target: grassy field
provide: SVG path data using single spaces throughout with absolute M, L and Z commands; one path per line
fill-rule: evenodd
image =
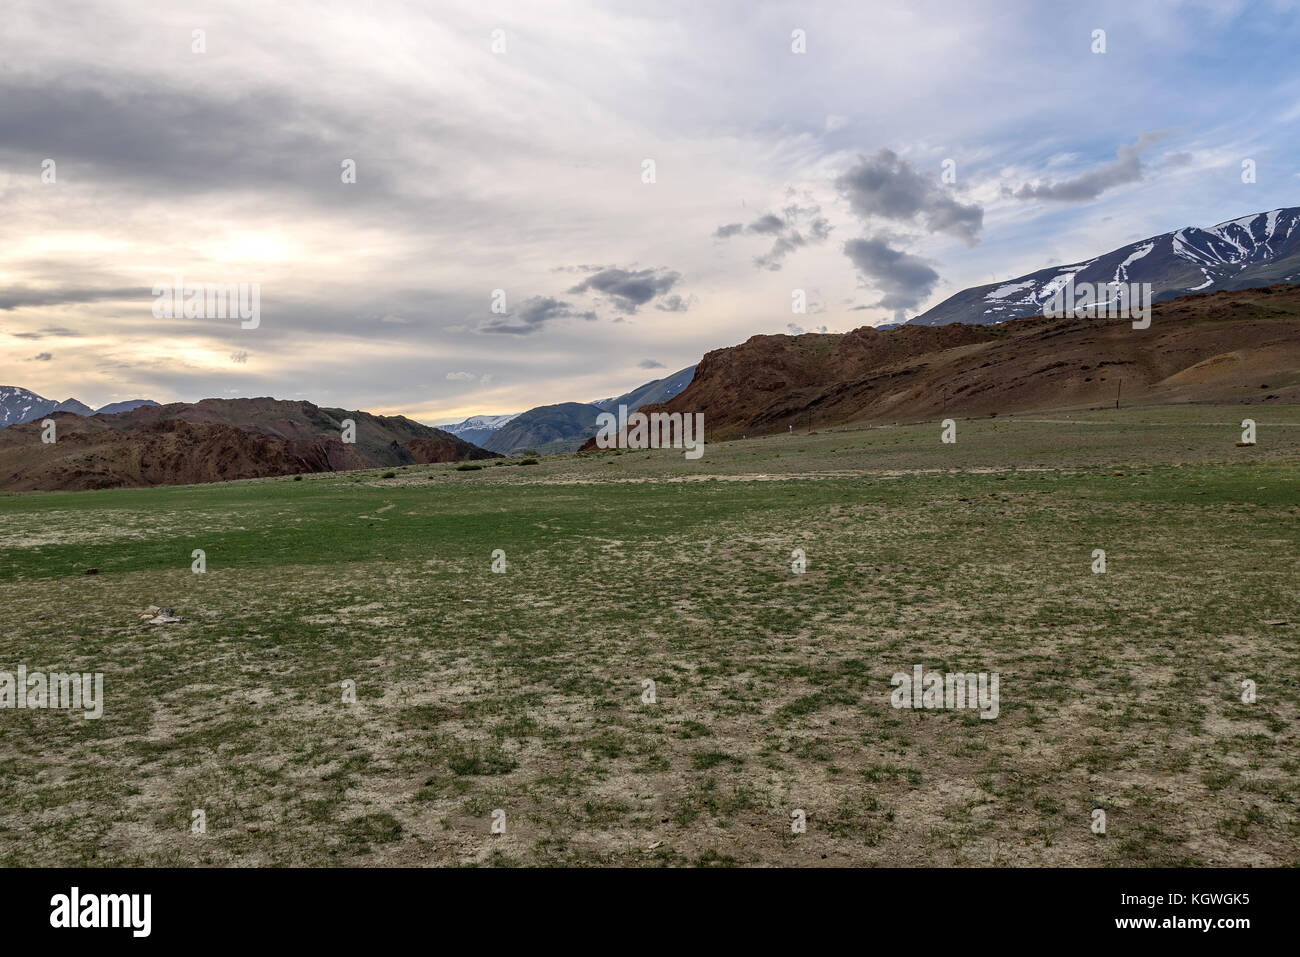
M 106 703 L 102 720 L 48 710 L 0 710 L 0 865 L 1300 865 L 1300 599 L 1300 408 L 1188 407 L 961 420 L 956 445 L 940 444 L 938 425 L 836 430 L 715 444 L 695 463 L 670 450 L 548 458 L 535 465 L 429 466 L 178 488 L 0 496 L 0 669 L 103 672 Z M 891 676 L 919 664 L 933 670 L 1000 674 L 1000 712 L 893 709 Z M 137 615 L 148 604 L 174 607 L 181 623 L 143 624 Z M 1259 445 L 1235 448 L 1245 415 L 1258 421 Z M 791 834 L 792 810 L 806 812 L 807 833 Z M 1106 550 L 1107 573 L 1093 573 L 1093 549 Z M 193 549 L 206 551 L 206 573 L 191 572 Z M 1090 829 L 1095 808 L 1106 812 L 1106 834 Z M 1257 701 L 1242 702 L 1244 679 L 1257 682 Z M 494 810 L 505 811 L 505 834 L 491 834 Z M 206 834 L 192 832 L 193 810 L 205 811 Z M 806 552 L 806 573 L 792 571 L 793 550 Z M 492 572 L 493 550 L 505 551 L 505 573 Z

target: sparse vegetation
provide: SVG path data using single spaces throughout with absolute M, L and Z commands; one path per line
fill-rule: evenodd
M 697 464 L 671 449 L 625 456 L 560 456 L 462 481 L 450 464 L 314 477 L 297 489 L 282 481 L 0 497 L 0 665 L 104 671 L 106 712 L 99 722 L 48 711 L 0 711 L 0 865 L 393 864 L 664 865 L 845 864 L 1300 865 L 1293 782 L 1300 764 L 1297 633 L 1295 557 L 1300 551 L 1300 408 L 1258 411 L 1260 444 L 1235 449 L 1239 408 L 1204 406 L 962 420 L 958 445 L 941 446 L 934 423 L 712 444 Z M 1001 672 L 1001 716 L 893 710 L 890 675 L 913 666 Z M 180 623 L 141 625 L 139 606 L 173 605 Z M 206 808 L 209 832 L 200 843 L 189 834 L 191 808 Z M 1107 810 L 1105 839 L 1088 829 L 1093 808 Z M 190 548 L 207 550 L 207 574 L 190 572 Z M 791 809 L 807 811 L 807 833 L 790 834 Z M 1095 547 L 1108 549 L 1108 573 L 1090 572 Z M 493 575 L 488 555 L 505 548 L 509 571 Z M 1240 681 L 1259 681 L 1258 701 L 1242 704 Z M 356 681 L 357 704 L 341 702 L 342 680 Z M 806 573 L 790 570 L 793 548 L 807 551 Z M 504 836 L 489 833 L 496 809 L 508 817 Z M 656 703 L 642 703 L 644 678 L 656 681 Z

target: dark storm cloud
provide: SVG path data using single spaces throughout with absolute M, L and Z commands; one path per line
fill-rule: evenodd
M 570 303 L 550 297 L 534 296 L 524 301 L 521 307 L 515 312 L 505 315 L 494 317 L 480 326 L 478 331 L 482 333 L 517 335 L 527 335 L 540 330 L 549 322 L 562 318 L 580 318 L 590 321 L 596 320 L 597 316 L 593 311 L 577 312 L 572 308 Z
M 714 237 L 719 239 L 726 238 L 736 235 L 742 232 L 744 228 L 743 224 L 739 223 L 731 223 L 719 227 L 715 230 Z
M 32 357 L 27 361 L 50 361 L 53 357 L 51 353 L 47 352 L 42 352 Z
M 883 292 L 883 297 L 877 305 L 894 310 L 914 309 L 928 296 L 939 279 L 939 275 L 922 259 L 893 247 L 882 237 L 851 239 L 844 244 L 845 255 L 851 260 L 861 276 Z
M 1021 200 L 1036 199 L 1063 202 L 1085 202 L 1095 199 L 1109 188 L 1143 180 L 1142 152 L 1167 136 L 1164 132 L 1142 133 L 1134 144 L 1118 147 L 1116 160 L 1072 179 L 1058 182 L 1046 181 L 1023 185 L 1014 191 L 1004 187 L 1003 193 Z
M 608 296 L 621 311 L 633 313 L 656 297 L 666 295 L 680 279 L 680 274 L 674 271 L 653 269 L 631 270 L 616 268 L 607 268 L 588 277 L 581 283 L 568 290 L 570 294 L 597 292 Z M 684 311 L 681 309 L 671 309 L 668 311 Z
M 643 359 L 638 364 L 639 368 L 647 370 L 665 368 L 664 364 L 652 359 Z
M 909 162 L 889 149 L 882 148 L 870 157 L 860 157 L 859 162 L 836 179 L 836 186 L 849 203 L 851 211 L 863 220 L 878 217 L 898 222 L 919 222 L 928 231 L 948 234 L 971 246 L 976 245 L 983 222 L 983 208 L 958 202 L 934 180 L 921 176 Z

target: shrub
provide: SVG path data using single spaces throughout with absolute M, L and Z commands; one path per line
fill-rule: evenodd
M 454 774 L 464 776 L 489 776 L 507 774 L 517 766 L 517 762 L 499 747 L 491 744 L 486 749 L 457 747 L 448 757 L 448 764 Z

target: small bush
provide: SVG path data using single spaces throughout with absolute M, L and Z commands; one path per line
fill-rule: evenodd
M 509 773 L 517 766 L 517 762 L 509 755 L 497 746 L 491 745 L 482 750 L 476 748 L 470 749 L 458 748 L 449 755 L 448 764 L 454 774 L 465 776 L 489 776 Z
M 480 470 L 484 467 L 478 464 L 467 463 L 463 463 L 458 465 L 455 470 L 460 471 Z
M 516 464 L 523 466 L 535 465 L 539 464 L 538 460 L 534 458 L 529 458 L 521 460 Z
M 387 479 L 396 478 L 396 472 L 392 471 L 388 471 L 383 474 L 380 478 Z
M 345 823 L 343 828 L 344 834 L 356 844 L 363 846 L 373 843 L 389 843 L 400 840 L 403 829 L 401 824 L 389 813 L 378 813 L 355 818 Z

